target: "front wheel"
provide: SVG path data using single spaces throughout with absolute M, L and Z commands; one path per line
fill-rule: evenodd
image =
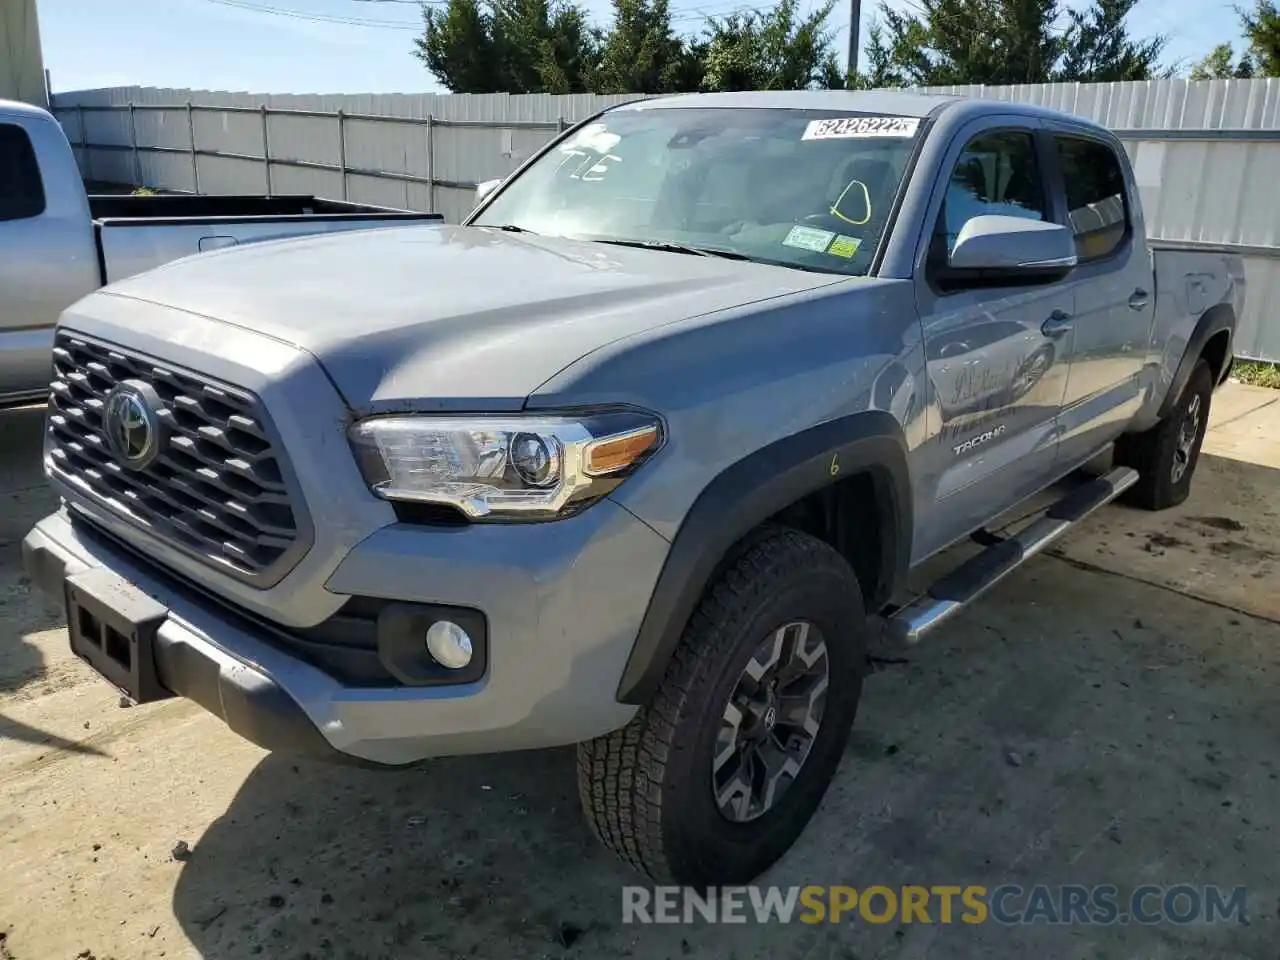
M 584 810 L 597 837 L 620 858 L 656 881 L 700 886 L 745 883 L 759 875 L 791 847 L 817 808 L 838 766 L 858 705 L 865 668 L 866 625 L 858 581 L 846 561 L 826 543 L 797 531 L 779 528 L 750 543 L 709 587 L 689 622 L 656 695 L 623 729 L 578 746 L 578 781 Z

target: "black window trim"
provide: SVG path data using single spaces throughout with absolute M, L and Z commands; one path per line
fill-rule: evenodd
M 1130 178 L 1127 174 L 1127 163 L 1121 159 L 1116 149 L 1123 152 L 1123 147 L 1113 143 L 1108 139 L 1085 127 L 1077 127 L 1063 123 L 1057 123 L 1043 128 L 1041 132 L 1045 140 L 1045 151 L 1048 155 L 1053 194 L 1057 197 L 1059 213 L 1057 222 L 1071 230 L 1074 238 L 1074 227 L 1071 221 L 1065 172 L 1057 142 L 1059 138 L 1082 140 L 1101 146 L 1110 151 L 1120 169 L 1125 222 L 1125 232 L 1119 243 L 1105 254 L 1089 258 L 1079 258 L 1077 269 L 1098 266 L 1131 254 L 1134 241 L 1133 207 Z
M 1057 167 L 1049 165 L 1057 159 L 1048 156 L 1049 148 L 1044 139 L 1045 131 L 1040 118 L 1009 116 L 1000 118 L 1001 122 L 983 127 L 963 139 L 955 155 L 956 162 L 971 143 L 981 138 L 1007 133 L 1024 135 L 1030 138 L 1035 159 L 1040 168 L 1040 179 L 1046 222 L 1059 222 L 1059 197 L 1061 181 Z M 930 256 L 938 218 L 942 215 L 945 203 L 945 192 L 955 168 L 955 162 L 945 165 L 945 173 L 935 174 L 934 191 L 942 190 L 943 194 L 936 210 L 923 229 L 925 241 L 922 254 L 917 257 L 917 267 L 930 290 L 936 297 L 943 298 L 979 290 L 1003 290 L 1044 285 L 1040 284 L 1019 284 L 1013 288 L 995 283 L 976 284 L 951 287 L 939 284 L 935 266 Z M 944 159 L 950 155 L 950 147 Z
M 875 251 L 868 266 L 866 277 L 880 277 L 888 247 L 890 235 L 898 228 L 899 216 L 927 140 L 936 123 L 936 112 L 920 119 L 920 125 L 917 131 L 916 142 L 909 156 L 900 179 Z
M 0 117 L 0 129 L 9 128 L 17 132 L 19 138 L 17 142 L 19 151 L 23 150 L 23 143 L 30 157 L 31 169 L 35 178 L 34 182 L 39 192 L 38 208 L 33 212 L 14 217 L 6 216 L 0 211 L 0 223 L 16 223 L 38 218 L 48 211 L 48 196 L 45 187 L 35 144 L 27 128 L 12 118 Z

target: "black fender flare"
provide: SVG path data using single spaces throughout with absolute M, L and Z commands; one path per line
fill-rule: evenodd
M 1158 417 L 1163 418 L 1174 409 L 1205 347 L 1214 336 L 1226 332 L 1228 339 L 1227 349 L 1219 381 L 1228 374 L 1231 366 L 1236 319 L 1233 306 L 1221 302 L 1207 310 L 1199 319 L 1189 339 L 1177 369 L 1158 411 Z
M 914 517 L 905 438 L 897 420 L 885 411 L 869 411 L 829 421 L 773 443 L 734 463 L 714 478 L 700 494 L 680 525 L 652 594 L 617 691 L 618 702 L 640 705 L 649 701 L 661 681 L 685 627 L 707 585 L 734 544 L 760 524 L 807 495 L 856 474 L 870 474 L 880 512 L 880 577 L 870 593 L 883 604 L 906 577 L 910 558 Z

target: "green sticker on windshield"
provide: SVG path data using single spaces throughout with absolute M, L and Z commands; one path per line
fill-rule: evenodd
M 784 245 L 809 250 L 815 252 L 824 252 L 835 236 L 834 232 L 797 225 L 792 227 L 786 238 L 782 241 Z
M 843 235 L 838 235 L 826 250 L 828 254 L 845 258 L 852 258 L 857 252 L 861 243 L 861 239 Z

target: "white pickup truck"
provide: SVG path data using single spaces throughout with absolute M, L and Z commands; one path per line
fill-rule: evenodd
M 62 310 L 97 288 L 193 253 L 262 240 L 421 221 L 442 220 L 440 216 L 303 196 L 87 196 L 71 146 L 58 122 L 45 110 L 0 99 L 0 407 L 47 397 L 54 326 Z

